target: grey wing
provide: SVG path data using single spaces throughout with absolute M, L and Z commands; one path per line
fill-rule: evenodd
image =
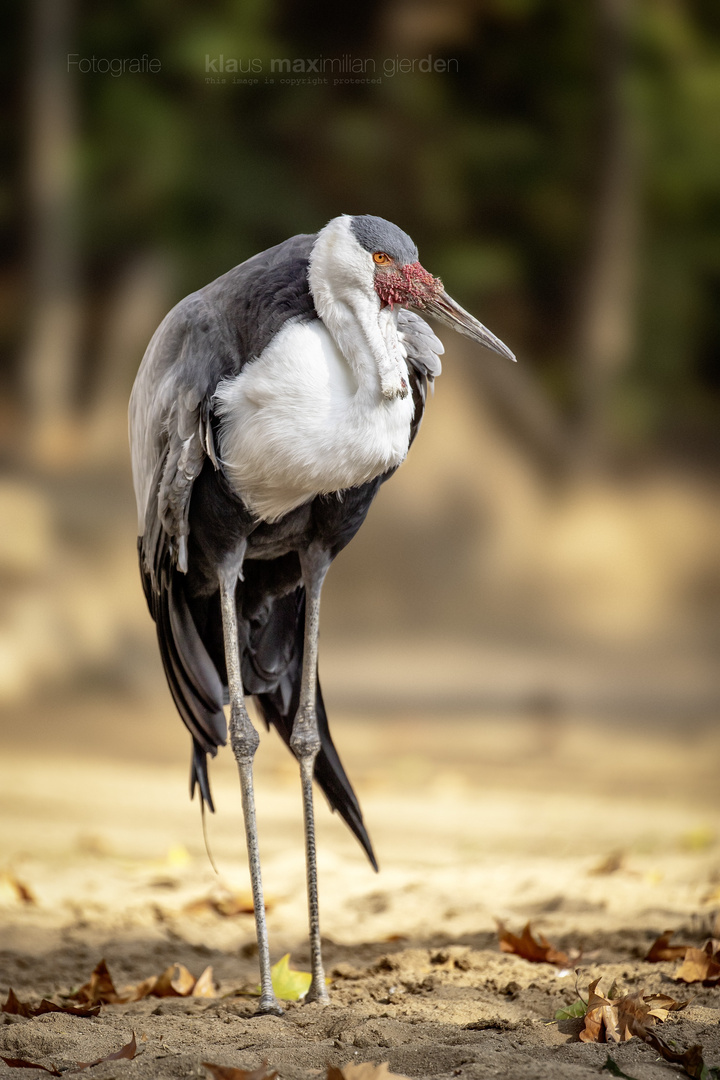
M 417 434 L 424 410 L 428 384 L 432 385 L 434 378 L 440 375 L 442 369 L 440 357 L 444 351 L 444 345 L 424 320 L 414 312 L 406 309 L 401 309 L 398 316 L 398 331 L 407 353 L 411 386 L 415 403 L 415 409 L 411 429 L 411 444 Z
M 152 338 L 139 369 L 130 400 L 130 439 L 133 474 L 138 510 L 138 532 L 147 542 L 160 528 L 170 544 L 174 562 L 183 571 L 187 570 L 188 513 L 192 486 L 207 456 L 217 465 L 210 421 L 212 395 L 223 374 L 237 363 L 213 312 L 198 293 L 180 303 L 169 313 Z
M 161 527 L 170 543 L 175 564 L 184 573 L 187 569 L 188 513 L 193 484 L 207 455 L 217 468 L 211 421 L 213 397 L 219 381 L 239 372 L 245 364 L 257 357 L 288 318 L 316 318 L 307 280 L 307 264 L 314 236 L 302 234 L 259 254 L 180 302 L 167 316 L 151 340 L 139 370 L 130 400 L 130 439 L 140 535 L 147 537 Z

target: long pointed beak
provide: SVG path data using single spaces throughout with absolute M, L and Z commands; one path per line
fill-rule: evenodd
M 516 356 L 503 342 L 451 298 L 446 291 L 438 295 L 428 298 L 423 305 L 423 311 L 432 316 L 445 325 L 481 344 L 487 348 L 508 359 L 516 362 Z

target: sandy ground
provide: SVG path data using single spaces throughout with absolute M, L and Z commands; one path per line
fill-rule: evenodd
M 197 805 L 187 802 L 186 738 L 164 695 L 133 701 L 98 693 L 55 701 L 48 711 L 18 709 L 4 718 L 0 794 L 0 992 L 12 987 L 22 1000 L 56 999 L 82 984 L 103 956 L 119 988 L 183 962 L 196 977 L 211 963 L 219 996 L 213 999 L 166 999 L 107 1006 L 93 1020 L 51 1013 L 31 1020 L 2 1015 L 1 1054 L 65 1068 L 118 1050 L 135 1032 L 140 1053 L 134 1060 L 109 1061 L 89 1071 L 101 1079 L 206 1076 L 203 1060 L 252 1069 L 265 1059 L 284 1079 L 322 1075 L 328 1063 L 388 1061 L 393 1071 L 416 1077 L 587 1077 L 600 1075 L 609 1047 L 578 1041 L 579 1021 L 553 1022 L 554 1011 L 576 999 L 576 975 L 499 952 L 495 917 L 518 933 L 527 920 L 559 947 L 582 950 L 577 983 L 584 993 L 591 979 L 693 999 L 687 1009 L 661 1026 L 680 1045 L 702 1042 L 710 1065 L 720 1065 L 719 990 L 675 983 L 676 964 L 647 965 L 642 959 L 652 939 L 666 928 L 699 945 L 717 928 L 720 903 L 720 798 L 716 776 L 720 736 L 707 725 L 607 723 L 586 718 L 454 715 L 451 719 L 394 715 L 361 720 L 349 714 L 332 719 L 336 741 L 358 791 L 382 870 L 376 877 L 345 828 L 318 799 L 321 913 L 331 1005 L 288 1004 L 284 1017 L 252 1017 L 257 977 L 253 920 L 247 913 L 226 917 L 194 901 L 248 890 L 238 786 L 230 752 L 221 754 L 212 771 L 218 812 L 209 822 L 210 843 L 221 874 L 216 878 L 205 855 Z M 299 791 L 294 763 L 275 737 L 264 736 L 257 761 L 258 811 L 273 961 L 289 950 L 296 967 L 308 967 Z M 639 1080 L 678 1074 L 636 1039 L 610 1051 L 620 1067 Z M 614 873 L 591 873 L 612 852 L 622 853 Z M 25 884 L 34 902 L 19 898 L 13 879 Z M 1 1076 L 32 1075 L 0 1064 Z

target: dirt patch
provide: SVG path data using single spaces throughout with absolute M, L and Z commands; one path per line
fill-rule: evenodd
M 0 774 L 0 866 L 9 870 L 0 886 L 0 992 L 11 986 L 22 1000 L 61 999 L 87 980 L 98 959 L 105 957 L 117 987 L 137 982 L 179 961 L 196 976 L 212 964 L 219 996 L 212 999 L 152 999 L 104 1007 L 96 1019 L 49 1014 L 30 1019 L 2 1016 L 0 1054 L 64 1068 L 116 1051 L 136 1033 L 139 1051 L 136 1059 L 106 1062 L 91 1069 L 100 1080 L 204 1076 L 203 1060 L 252 1069 L 266 1059 L 282 1078 L 309 1080 L 331 1063 L 389 1061 L 392 1070 L 415 1077 L 587 1077 L 600 1075 L 609 1049 L 620 1068 L 639 1080 L 678 1074 L 637 1038 L 619 1047 L 579 1042 L 579 1021 L 554 1021 L 555 1011 L 576 1000 L 576 974 L 499 952 L 494 917 L 518 931 L 528 919 L 562 950 L 582 949 L 577 982 L 583 994 L 591 980 L 691 999 L 689 1007 L 662 1025 L 663 1036 L 683 1046 L 701 1042 L 710 1065 L 720 1065 L 719 988 L 685 987 L 674 981 L 675 963 L 648 964 L 642 959 L 656 934 L 673 927 L 683 941 L 699 944 L 718 929 L 720 867 L 718 797 L 713 781 L 720 744 L 714 733 L 686 727 L 681 735 L 577 723 L 560 726 L 528 718 L 445 721 L 440 731 L 429 721 L 340 719 L 333 725 L 341 751 L 357 786 L 382 869 L 375 877 L 347 832 L 319 803 L 321 915 L 332 1000 L 327 1006 L 288 1003 L 284 1017 L 253 1017 L 257 964 L 251 915 L 226 916 L 198 900 L 248 890 L 234 762 L 227 753 L 213 766 L 217 811 L 209 832 L 222 877 L 215 877 L 204 854 L 196 807 L 185 802 L 185 744 L 164 701 L 153 711 L 88 700 L 55 709 L 55 726 L 38 716 L 35 753 L 23 746 L 28 731 L 11 718 Z M 265 737 L 257 763 L 258 810 L 273 960 L 290 950 L 294 967 L 308 967 L 299 792 L 293 763 L 277 741 Z M 153 724 L 142 754 L 137 752 L 137 734 Z M 24 899 L 11 884 L 12 876 L 30 891 Z M 33 1075 L 0 1065 L 1 1076 Z

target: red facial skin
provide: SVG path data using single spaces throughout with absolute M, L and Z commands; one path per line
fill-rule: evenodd
M 443 293 L 443 283 L 424 269 L 419 262 L 401 266 L 377 267 L 375 275 L 375 289 L 380 299 L 382 307 L 389 306 L 392 310 L 394 305 L 409 306 L 422 309 L 429 301 Z

